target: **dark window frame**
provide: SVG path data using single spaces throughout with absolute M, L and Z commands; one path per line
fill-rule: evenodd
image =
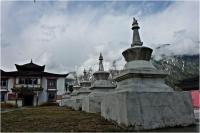
M 50 89 L 57 89 L 57 79 L 47 79 L 47 88 Z
M 24 77 L 26 78 L 20 77 L 19 80 L 18 84 L 24 84 L 37 85 L 38 83 L 38 78 L 28 78 Z
M 1 87 L 8 87 L 8 79 L 6 79 L 2 78 L 1 81 Z

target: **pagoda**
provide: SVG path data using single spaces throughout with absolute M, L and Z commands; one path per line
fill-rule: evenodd
M 81 87 L 78 80 L 78 77 L 76 75 L 73 87 L 73 93 L 72 91 L 71 96 L 76 96 L 78 92 Z
M 66 94 L 65 96 L 63 96 L 61 104 L 61 106 L 64 106 L 73 107 L 74 102 L 77 97 L 79 90 L 81 87 L 79 84 L 78 78 L 77 75 L 74 77 L 73 90 L 74 91 L 70 94 Z
M 139 26 L 137 21 L 134 17 L 132 26 L 133 34 L 133 38 L 132 42 L 131 47 L 125 50 L 122 54 L 127 62 L 124 67 L 120 74 L 114 78 L 117 82 L 117 87 L 114 92 L 105 95 L 101 103 L 101 115 L 107 119 L 114 121 L 121 125 L 124 125 L 130 129 L 135 130 L 146 130 L 160 128 L 179 126 L 187 126 L 195 123 L 193 108 L 192 107 L 191 96 L 189 92 L 176 92 L 170 87 L 165 84 L 165 77 L 168 75 L 162 71 L 158 70 L 154 67 L 150 61 L 153 50 L 151 48 L 143 46 L 143 43 L 140 38 L 139 31 Z
M 88 96 L 88 94 L 92 91 L 89 89 L 91 86 L 91 81 L 88 80 L 90 79 L 88 79 L 86 70 L 84 69 L 83 75 L 83 79 L 80 83 L 80 87 L 79 85 L 76 85 L 75 92 L 74 91 L 71 95 L 71 98 L 64 101 L 62 105 L 63 106 L 67 106 L 71 107 L 76 110 L 82 110 L 82 101 L 84 97 Z
M 89 88 L 91 87 L 91 81 L 89 81 L 89 78 L 88 78 L 86 70 L 84 69 L 83 75 L 84 73 L 83 78 L 83 79 L 80 83 L 80 87 L 81 87 L 78 92 L 79 93 L 77 93 L 79 97 L 81 97 L 89 94 L 91 91 Z
M 116 86 L 116 84 L 112 82 L 112 81 L 108 79 L 110 74 L 109 72 L 105 71 L 104 70 L 103 61 L 103 57 L 101 53 L 100 52 L 99 61 L 99 70 L 92 74 L 94 75 L 95 80 L 91 87 L 89 89 L 93 91 L 86 97 L 85 97 L 82 103 L 82 110 L 87 111 L 85 112 L 97 113 L 101 111 L 101 103 L 103 96 L 107 94 L 108 92 L 113 91 Z

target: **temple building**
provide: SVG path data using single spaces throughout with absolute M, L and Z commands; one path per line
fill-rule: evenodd
M 22 106 L 35 106 L 48 102 L 58 102 L 61 97 L 65 92 L 65 79 L 68 74 L 57 74 L 53 73 L 45 72 L 45 65 L 41 66 L 34 63 L 31 61 L 32 62 L 22 65 L 15 64 L 17 71 L 6 72 L 2 70 L 1 71 L 1 102 L 13 103 L 14 104 L 19 107 Z

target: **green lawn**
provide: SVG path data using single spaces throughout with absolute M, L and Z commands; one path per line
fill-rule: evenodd
M 107 131 L 124 131 L 121 128 L 104 119 L 98 114 L 91 113 L 87 113 L 80 111 L 75 111 L 66 107 L 62 107 L 51 106 L 47 107 L 41 107 L 29 108 L 17 110 L 10 112 L 5 113 L 1 113 L 1 131 L 4 132 L 19 132 L 17 131 L 26 132 L 35 132 L 39 131 L 44 132 L 55 132 L 59 131 L 59 132 L 80 131 L 90 131 L 90 132 L 94 131 L 98 132 Z

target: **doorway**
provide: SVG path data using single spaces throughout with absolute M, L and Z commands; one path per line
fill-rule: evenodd
M 33 106 L 34 95 L 24 95 L 23 98 L 23 106 Z

